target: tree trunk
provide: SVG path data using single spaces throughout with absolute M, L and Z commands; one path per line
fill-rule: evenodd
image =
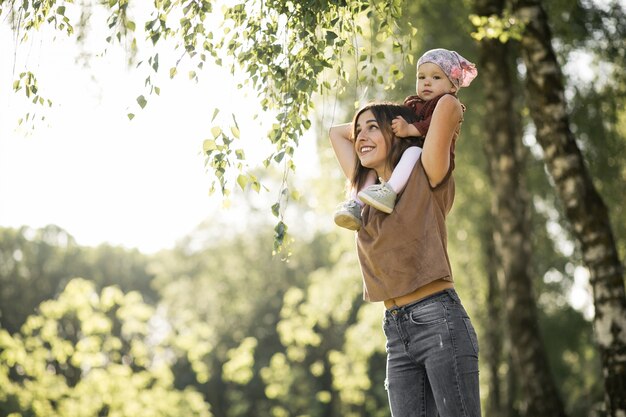
M 511 340 L 511 350 L 523 395 L 522 414 L 534 417 L 554 417 L 565 416 L 564 407 L 551 373 L 539 328 L 537 310 L 533 292 L 530 266 L 532 254 L 530 239 L 530 220 L 528 198 L 524 177 L 525 159 L 519 126 L 520 122 L 514 107 L 514 92 L 509 61 L 509 45 L 498 40 L 485 38 L 480 44 L 480 65 L 486 98 L 486 106 L 485 145 L 489 174 L 494 193 L 492 210 L 495 229 L 494 239 L 505 277 L 505 307 Z M 501 15 L 503 10 L 503 0 L 475 0 L 475 10 L 480 16 Z
M 503 313 L 502 298 L 503 296 L 498 278 L 500 268 L 494 242 L 494 232 L 491 226 L 491 213 L 486 223 L 481 239 L 485 247 L 485 268 L 488 280 L 487 304 L 486 308 L 488 318 L 485 324 L 485 338 L 486 344 L 483 357 L 487 360 L 488 378 L 488 398 L 486 406 L 486 415 L 493 416 L 509 417 L 509 413 L 505 412 L 505 406 L 502 393 L 505 384 L 500 375 L 499 370 L 502 364 L 504 329 L 501 318 Z
M 570 129 L 561 71 L 551 44 L 551 33 L 546 12 L 538 0 L 518 0 L 515 6 L 517 14 L 526 25 L 522 37 L 522 54 L 527 70 L 526 90 L 531 116 L 536 126 L 536 136 L 544 151 L 546 166 L 555 183 L 555 187 L 564 207 L 566 216 L 581 247 L 583 260 L 590 274 L 595 309 L 594 330 L 601 357 L 605 388 L 605 402 L 609 416 L 626 416 L 626 298 L 622 265 L 619 259 L 606 206 L 594 186 L 587 170 L 573 134 Z

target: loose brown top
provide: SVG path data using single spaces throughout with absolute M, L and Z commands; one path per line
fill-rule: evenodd
M 455 185 L 452 173 L 453 162 L 446 178 L 433 189 L 419 159 L 412 172 L 404 191 L 399 195 L 393 213 L 386 214 L 366 205 L 363 214 L 363 225 L 357 235 L 357 250 L 364 282 L 364 299 L 368 301 L 381 301 L 402 296 L 411 292 L 422 286 L 438 279 L 453 280 L 447 249 L 447 236 L 445 219 L 452 206 L 455 193 Z

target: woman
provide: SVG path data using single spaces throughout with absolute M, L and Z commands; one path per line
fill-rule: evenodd
M 393 417 L 417 416 L 480 417 L 480 404 L 478 380 L 478 346 L 475 332 L 455 290 L 447 250 L 445 218 L 452 205 L 455 189 L 452 173 L 454 166 L 454 142 L 458 134 L 463 112 L 461 104 L 454 95 L 444 95 L 436 105 L 420 159 L 415 165 L 404 190 L 398 197 L 393 213 L 387 214 L 366 205 L 362 213 L 362 226 L 357 235 L 357 248 L 364 281 L 364 300 L 383 301 L 386 308 L 383 328 L 387 341 L 387 373 L 386 386 Z M 353 187 L 359 187 L 369 169 L 373 169 L 382 181 L 387 181 L 403 150 L 415 144 L 416 138 L 397 138 L 392 127 L 400 118 L 409 123 L 415 122 L 415 115 L 407 107 L 385 103 L 367 105 L 355 115 L 353 123 L 335 126 L 330 129 L 330 140 L 344 174 L 352 180 Z

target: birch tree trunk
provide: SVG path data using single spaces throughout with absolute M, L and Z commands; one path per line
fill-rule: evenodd
M 489 116 L 485 118 L 485 145 L 489 174 L 494 194 L 492 208 L 495 229 L 494 240 L 496 249 L 501 261 L 505 283 L 505 307 L 511 345 L 511 351 L 523 394 L 521 411 L 523 415 L 535 417 L 554 417 L 565 416 L 564 407 L 551 372 L 538 324 L 537 308 L 533 291 L 531 266 L 532 250 L 530 242 L 530 219 L 528 194 L 524 177 L 525 167 L 524 149 L 521 139 L 520 119 L 514 105 L 515 94 L 512 81 L 509 49 L 511 45 L 495 39 L 484 38 L 480 43 L 480 65 L 485 94 L 486 112 Z M 475 10 L 480 16 L 503 15 L 503 0 L 475 0 Z
M 594 330 L 601 357 L 605 388 L 605 402 L 608 416 L 626 417 L 626 296 L 624 286 L 623 268 L 618 255 L 606 206 L 594 186 L 570 128 L 561 71 L 551 44 L 551 34 L 546 13 L 539 0 L 516 0 L 515 13 L 526 25 L 521 39 L 522 54 L 527 71 L 526 91 L 530 113 L 537 130 L 536 136 L 544 151 L 545 162 L 565 210 L 565 214 L 581 247 L 583 260 L 590 274 L 595 309 Z

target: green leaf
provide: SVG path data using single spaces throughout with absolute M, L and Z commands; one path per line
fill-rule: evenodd
M 203 151 L 206 153 L 217 149 L 217 146 L 215 141 L 211 139 L 206 139 L 203 143 Z
M 213 122 L 218 114 L 219 114 L 219 108 L 216 108 L 213 113 L 211 120 L 211 122 Z
M 177 73 L 177 69 L 176 67 L 172 67 L 171 69 L 170 67 L 170 78 L 174 78 Z
M 248 176 L 241 174 L 237 177 L 237 183 L 238 183 L 242 190 L 244 190 L 249 181 L 249 180 Z
M 135 116 L 133 113 L 128 113 L 127 116 L 129 120 L 133 120 Z
M 274 229 L 277 235 L 278 236 L 283 237 L 286 232 L 287 228 L 286 224 L 281 221 L 275 227 L 275 229 Z
M 211 132 L 214 138 L 217 138 L 222 132 L 221 128 L 217 126 L 216 126 L 211 129 Z
M 272 213 L 275 217 L 279 217 L 280 215 L 280 203 L 276 202 L 278 203 L 273 204 L 271 208 Z
M 232 127 L 230 128 L 233 135 L 236 139 L 239 139 L 240 137 L 240 132 L 238 128 L 239 127 L 234 126 L 230 126 Z
M 137 102 L 142 109 L 146 106 L 147 102 L 147 101 L 143 95 L 138 96 L 136 100 L 138 101 Z
M 309 81 L 305 79 L 301 79 L 296 82 L 295 87 L 296 90 L 301 90 L 305 91 L 307 88 L 309 84 Z
M 159 53 L 155 54 L 154 58 L 152 61 L 152 67 L 155 72 L 157 72 L 159 67 Z
M 280 163 L 284 157 L 285 153 L 286 152 L 282 151 L 280 152 L 274 156 L 274 160 L 278 163 Z

